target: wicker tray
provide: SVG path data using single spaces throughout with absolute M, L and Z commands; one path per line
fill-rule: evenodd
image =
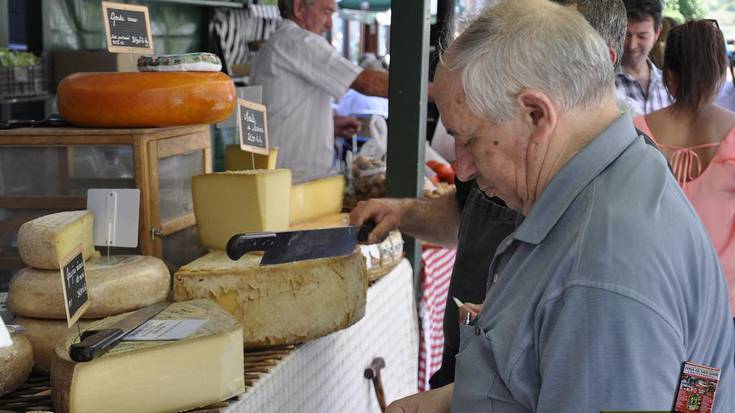
M 30 65 L 32 66 L 5 68 L 7 67 L 0 67 L 0 99 L 22 97 L 46 94 L 47 90 L 46 74 L 43 64 Z

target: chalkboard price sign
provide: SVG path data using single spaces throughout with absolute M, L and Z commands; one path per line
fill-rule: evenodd
M 60 268 L 68 326 L 73 326 L 90 305 L 88 298 L 84 261 L 82 253 L 81 246 L 79 246 L 60 262 Z
M 107 2 L 102 2 L 104 22 L 107 39 L 108 51 L 116 53 L 126 53 L 149 54 L 153 54 L 153 44 L 148 9 L 146 6 L 124 4 Z
M 238 126 L 241 150 L 267 155 L 269 152 L 268 140 L 267 111 L 265 106 L 241 99 L 238 99 Z

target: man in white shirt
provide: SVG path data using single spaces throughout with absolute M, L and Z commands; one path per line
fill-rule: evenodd
M 332 27 L 332 15 L 336 10 L 336 0 L 279 0 L 279 8 L 284 19 L 280 26 L 256 57 L 251 76 L 251 84 L 263 86 L 263 101 L 267 108 L 270 146 L 279 146 L 278 168 L 290 168 L 295 174 L 313 176 L 329 172 L 333 162 L 335 128 L 331 104 L 332 100 L 341 97 L 350 87 L 366 95 L 388 97 L 388 74 L 381 71 L 363 69 L 344 58 L 321 35 Z

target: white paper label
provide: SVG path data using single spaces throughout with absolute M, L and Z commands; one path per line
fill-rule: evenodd
M 12 345 L 12 341 L 10 337 L 9 333 L 4 323 L 0 317 L 0 348 L 8 347 Z
M 198 319 L 188 320 L 160 320 L 152 319 L 141 325 L 124 338 L 127 341 L 165 341 L 180 340 L 189 336 L 201 327 L 207 321 Z

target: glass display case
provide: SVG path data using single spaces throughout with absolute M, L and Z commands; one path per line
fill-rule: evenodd
M 206 253 L 199 244 L 196 232 L 191 191 L 191 176 L 212 171 L 209 124 L 182 127 L 138 129 L 27 128 L 0 131 L 0 291 L 6 290 L 8 276 L 23 266 L 17 254 L 17 230 L 25 221 L 54 212 L 86 208 L 86 193 L 89 188 L 138 188 L 141 192 L 139 234 L 139 248 L 120 252 L 159 256 L 173 269 Z

